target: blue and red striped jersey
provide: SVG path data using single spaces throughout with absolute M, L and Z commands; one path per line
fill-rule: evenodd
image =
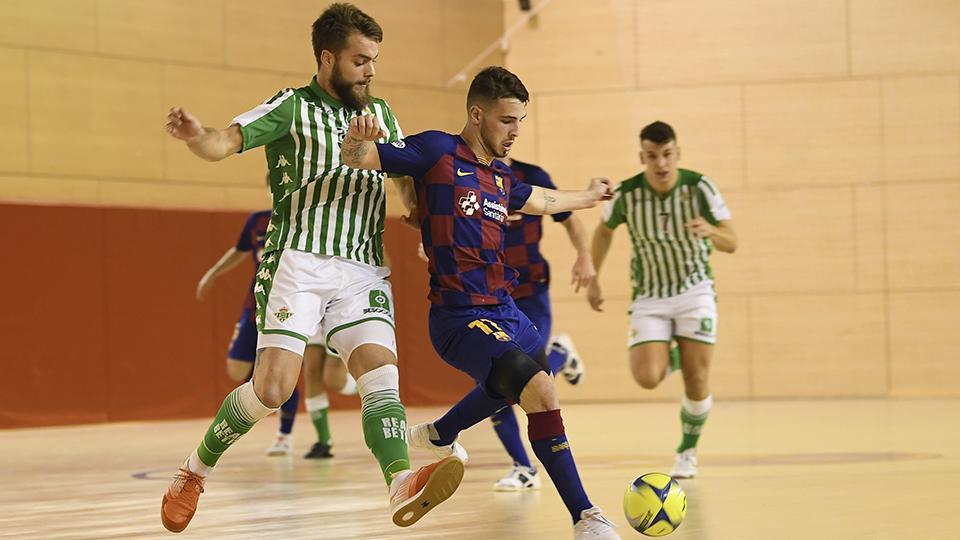
M 542 216 L 536 215 L 518 214 L 509 220 L 505 236 L 505 263 L 518 272 L 518 283 L 512 293 L 513 298 L 518 299 L 528 297 L 548 290 L 550 276 L 549 265 L 541 253 L 539 245 L 543 235 Z M 550 189 L 557 189 L 548 173 L 541 168 L 535 165 L 513 160 L 510 166 L 516 181 Z M 563 222 L 571 216 L 572 212 L 560 212 L 551 216 L 555 222 Z
M 237 251 L 246 252 L 251 252 L 255 272 L 257 271 L 262 257 L 264 246 L 266 231 L 270 221 L 271 215 L 271 210 L 267 210 L 253 213 L 248 216 L 235 247 Z M 254 277 L 250 287 L 249 292 L 244 302 L 244 309 L 255 310 L 256 306 L 253 290 L 256 278 Z
M 533 190 L 529 184 L 515 182 L 508 167 L 495 159 L 490 165 L 481 162 L 460 136 L 437 131 L 428 131 L 391 143 L 377 144 L 383 172 L 413 176 L 418 198 L 418 215 L 424 249 L 429 259 L 430 285 L 429 299 L 436 306 L 471 306 L 500 304 L 508 300 L 518 273 L 504 262 L 504 239 L 508 212 L 523 207 Z

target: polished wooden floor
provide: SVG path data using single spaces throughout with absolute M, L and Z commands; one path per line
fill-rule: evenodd
M 695 480 L 681 482 L 689 497 L 689 514 L 672 539 L 960 539 L 960 400 L 841 401 L 720 402 L 715 406 L 701 443 L 701 475 Z M 573 537 L 569 519 L 550 483 L 535 493 L 493 493 L 492 484 L 507 468 L 507 461 L 489 425 L 481 424 L 461 438 L 471 455 L 463 485 L 450 500 L 409 529 L 394 528 L 387 515 L 385 490 L 376 465 L 363 444 L 357 411 L 333 412 L 336 458 L 324 462 L 300 459 L 313 437 L 305 414 L 297 420 L 297 458 L 268 458 L 262 455 L 276 428 L 275 418 L 266 419 L 231 449 L 207 484 L 197 516 L 182 536 L 186 538 L 461 539 L 548 539 Z M 172 472 L 205 430 L 206 421 L 115 423 L 111 425 L 0 431 L 4 476 L 0 499 L 0 538 L 171 538 L 158 521 L 159 500 Z M 643 472 L 668 471 L 678 431 L 677 404 L 632 404 L 571 405 L 564 408 L 565 424 L 589 495 L 619 527 L 623 538 L 641 538 L 627 525 L 619 505 L 627 483 Z M 441 409 L 411 409 L 407 414 L 413 423 L 435 418 Z M 423 464 L 428 456 L 414 452 L 414 463 Z

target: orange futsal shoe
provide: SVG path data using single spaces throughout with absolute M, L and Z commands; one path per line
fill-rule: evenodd
M 185 529 L 196 512 L 199 496 L 203 492 L 204 478 L 182 467 L 175 476 L 173 482 L 163 496 L 161 508 L 161 520 L 164 527 L 170 532 L 179 533 Z
M 460 485 L 464 474 L 464 463 L 453 455 L 427 466 L 422 467 L 415 472 L 407 471 L 398 474 L 390 485 L 390 501 L 394 524 L 401 527 L 406 527 L 415 523 L 433 508 L 450 497 Z

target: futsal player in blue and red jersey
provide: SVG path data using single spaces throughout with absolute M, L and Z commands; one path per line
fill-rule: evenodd
M 440 420 L 410 430 L 409 445 L 429 448 L 439 455 L 466 455 L 455 441 L 459 433 L 512 403 L 518 403 L 528 416 L 528 436 L 535 453 L 553 481 L 574 522 L 576 539 L 620 539 L 613 526 L 589 500 L 584 490 L 564 430 L 557 397 L 538 330 L 518 308 L 510 295 L 517 271 L 504 264 L 504 235 L 509 211 L 542 215 L 591 207 L 612 196 L 609 181 L 595 178 L 584 191 L 557 191 L 514 181 L 510 169 L 496 158 L 505 158 L 517 136 L 529 97 L 520 79 L 502 67 L 489 67 L 480 72 L 471 83 L 467 99 L 468 120 L 459 136 L 431 130 L 386 145 L 372 142 L 383 135 L 371 116 L 354 117 L 341 147 L 341 160 L 352 168 L 377 170 L 412 177 L 419 226 L 430 273 L 430 337 L 436 351 L 447 363 L 471 376 L 478 385 Z M 409 191 L 404 200 L 412 203 Z

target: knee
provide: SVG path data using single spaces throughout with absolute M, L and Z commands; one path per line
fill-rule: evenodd
M 694 390 L 699 390 L 706 391 L 708 383 L 708 376 L 706 369 L 683 371 L 684 384 L 687 389 Z
M 645 367 L 641 367 L 632 369 L 632 374 L 634 379 L 642 388 L 650 390 L 657 388 L 657 387 L 661 381 L 662 373 L 658 374 Z
M 259 376 L 255 382 L 255 389 L 257 396 L 265 407 L 272 408 L 278 408 L 290 398 L 296 383 L 295 380 L 293 385 L 286 384 L 281 377 L 272 376 L 268 373 L 261 376 Z

